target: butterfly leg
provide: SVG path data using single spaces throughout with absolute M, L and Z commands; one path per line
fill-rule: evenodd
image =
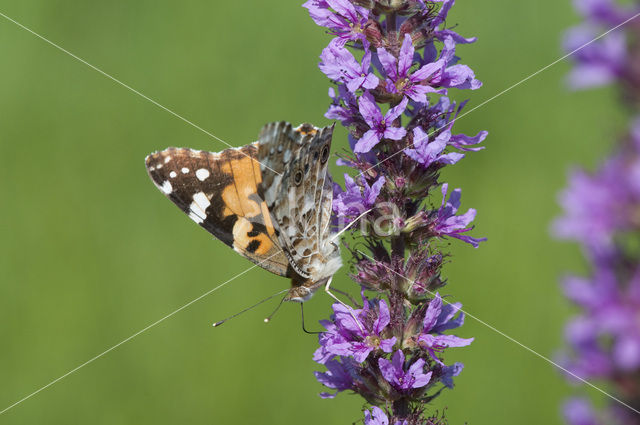
M 355 321 L 361 331 L 364 332 L 364 329 L 362 325 L 355 315 L 353 309 L 335 296 L 330 290 L 330 286 L 332 281 L 332 277 L 330 277 L 327 282 L 325 286 L 325 292 L 331 297 L 335 300 L 342 305 L 347 308 L 350 314 Z

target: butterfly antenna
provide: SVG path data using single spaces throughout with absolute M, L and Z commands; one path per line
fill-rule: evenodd
M 264 320 L 265 323 L 269 323 L 274 315 L 275 315 L 282 305 L 285 299 L 286 299 L 286 295 L 285 297 L 283 297 L 278 305 L 272 313 L 266 318 Z M 278 295 L 289 290 L 284 290 L 286 291 L 282 291 L 275 295 Z
M 339 236 L 347 230 L 358 222 L 360 218 L 361 218 L 373 210 L 373 208 L 372 208 L 368 210 L 359 215 L 358 217 L 334 235 L 330 241 L 331 242 L 335 241 Z
M 304 311 L 303 307 L 304 303 L 300 303 L 301 309 L 301 317 L 302 329 L 305 333 L 310 334 L 319 334 L 323 332 L 312 332 L 307 330 L 305 326 L 304 317 Z
M 284 289 L 284 290 L 278 292 L 270 296 L 251 306 L 220 321 L 216 322 L 212 324 L 213 327 L 217 327 L 221 325 L 227 321 L 256 307 L 265 302 L 283 293 L 288 291 L 288 289 Z M 278 309 L 281 303 L 282 305 L 282 300 L 278 307 Z

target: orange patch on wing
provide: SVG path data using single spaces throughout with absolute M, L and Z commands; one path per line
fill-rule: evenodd
M 242 251 L 247 251 L 249 246 L 253 244 L 258 246 L 253 252 L 255 254 L 261 256 L 267 255 L 273 246 L 273 243 L 266 234 L 262 233 L 255 236 L 249 236 L 248 234 L 253 231 L 253 225 L 245 218 L 239 216 L 233 228 L 234 247 L 235 247 Z
M 249 198 L 257 193 L 257 178 L 260 176 L 258 164 L 258 173 L 254 174 L 256 161 L 248 156 L 240 159 L 231 159 L 221 166 L 223 172 L 233 176 L 234 182 L 223 189 L 222 194 L 222 198 L 225 205 L 223 215 L 228 216 L 234 214 L 240 216 L 255 217 L 261 214 L 261 208 L 257 203 Z

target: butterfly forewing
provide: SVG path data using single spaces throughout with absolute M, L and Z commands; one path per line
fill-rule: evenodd
M 256 143 L 236 149 L 229 149 L 218 153 L 214 153 L 181 148 L 171 148 L 149 155 L 146 160 L 146 166 L 149 174 L 156 186 L 193 220 L 223 242 L 253 262 L 270 271 L 282 276 L 286 276 L 289 262 L 281 247 L 266 203 L 258 194 L 258 188 L 262 182 L 262 172 L 257 160 L 258 148 Z

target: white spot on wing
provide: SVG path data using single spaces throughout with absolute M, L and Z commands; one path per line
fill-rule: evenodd
M 202 223 L 205 220 L 199 216 L 192 212 L 190 212 L 189 215 L 190 218 L 198 224 Z
M 183 167 L 181 170 L 181 171 L 183 174 L 187 174 L 189 171 L 190 170 L 186 167 Z
M 288 162 L 291 158 L 291 152 L 288 148 L 284 153 L 284 154 L 283 158 L 284 162 Z
M 163 193 L 167 194 L 167 195 L 171 193 L 173 189 L 171 183 L 167 180 L 160 186 L 160 190 L 161 189 Z
M 171 157 L 170 156 L 166 156 L 168 157 L 165 157 L 164 162 L 165 164 L 171 161 Z
M 192 217 L 193 220 L 199 223 L 203 221 L 206 216 L 206 210 L 210 205 L 209 199 L 204 192 L 199 192 L 193 195 L 193 201 L 190 205 L 190 211 L 191 209 L 190 217 L 192 214 L 200 218 L 199 222 Z
M 171 178 L 175 178 L 177 175 L 178 174 L 174 171 L 171 171 L 169 175 Z
M 203 181 L 209 177 L 210 173 L 207 169 L 201 168 L 196 171 L 196 177 L 201 181 Z

